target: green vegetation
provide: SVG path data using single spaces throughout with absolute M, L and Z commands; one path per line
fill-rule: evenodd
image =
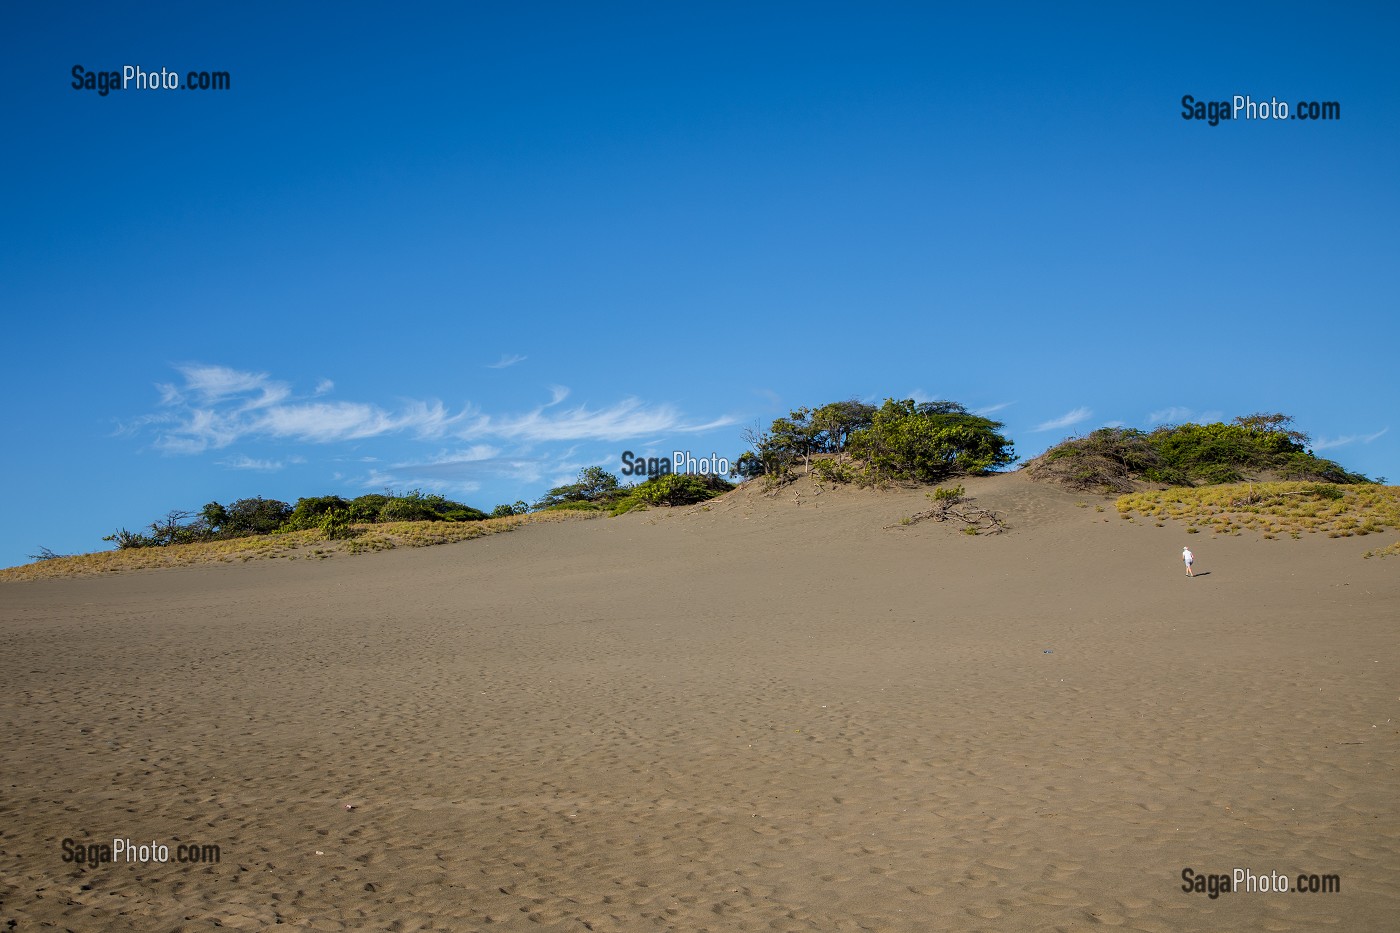
M 1279 481 L 1208 486 L 1199 488 L 1178 487 L 1157 491 L 1146 491 L 1121 496 L 1116 502 L 1120 515 L 1129 519 L 1134 514 L 1157 519 L 1174 519 L 1188 523 L 1185 531 L 1235 535 L 1246 529 L 1258 531 L 1266 538 L 1322 533 L 1330 537 L 1363 536 L 1382 532 L 1387 528 L 1400 528 L 1400 488 L 1367 483 L 1341 486 L 1327 483 Z
M 734 488 L 733 484 L 719 476 L 692 474 L 662 474 L 630 488 L 625 496 L 615 502 L 611 510 L 612 515 L 619 515 L 635 509 L 650 506 L 677 506 L 694 504 L 714 498 Z
M 735 487 L 721 477 L 695 474 L 663 474 L 632 486 L 622 486 L 617 477 L 597 465 L 581 470 L 575 482 L 552 489 L 533 506 L 535 512 L 604 512 L 615 515 L 650 506 L 673 506 L 690 504 L 712 498 Z
M 814 409 L 805 407 L 793 410 L 788 417 L 775 419 L 766 433 L 759 432 L 756 427 L 747 429 L 742 436 L 751 448 L 735 460 L 732 474 L 746 478 L 760 476 L 779 478 L 787 475 L 800 460 L 805 470 L 811 469 L 813 455 L 845 453 L 854 434 L 870 426 L 876 411 L 875 407 L 855 399 L 827 404 Z
M 934 504 L 932 508 L 900 520 L 899 527 L 905 527 L 927 520 L 942 522 L 954 521 L 963 523 L 962 532 L 966 535 L 973 536 L 984 533 L 997 534 L 1008 529 L 1000 513 L 973 505 L 974 497 L 967 496 L 965 487 L 960 484 L 952 487 L 940 487 L 924 496 Z
M 391 497 L 385 494 L 366 494 L 350 501 L 347 510 L 351 521 L 369 523 L 377 521 L 381 510 Z
M 1066 440 L 1026 466 L 1033 478 L 1052 480 L 1073 488 L 1125 493 L 1133 490 L 1139 481 L 1177 486 L 1230 483 L 1251 479 L 1308 480 L 1339 484 L 1370 483 L 1366 476 L 1349 472 L 1334 462 L 1317 456 L 1308 449 L 1308 435 L 1290 428 L 1291 416 L 1261 413 L 1235 418 L 1232 423 L 1188 424 L 1161 427 L 1149 432 L 1131 428 L 1102 428 L 1083 437 Z
M 848 447 L 852 455 L 865 463 L 870 476 L 877 481 L 904 480 L 932 483 L 952 476 L 981 474 L 1014 461 L 1011 442 L 1000 434 L 1001 424 L 970 413 L 962 406 L 951 402 L 915 403 L 911 400 L 898 401 L 888 400 L 875 414 L 870 426 L 853 434 Z
M 197 514 L 175 509 L 140 533 L 121 528 L 102 539 L 116 544 L 118 550 L 171 546 L 315 530 L 326 540 L 354 538 L 359 534 L 356 525 L 402 522 L 475 522 L 488 518 L 484 512 L 441 496 L 415 490 L 402 494 L 372 494 L 348 500 L 336 495 L 300 498 L 294 506 L 276 499 L 252 498 L 237 500 L 227 506 L 215 501 L 207 504 Z
M 1168 425 L 1149 432 L 1131 428 L 1104 428 L 1059 444 L 1027 465 L 1030 475 L 1076 488 L 1131 493 L 1144 482 L 1186 487 L 1253 481 L 1243 498 L 1226 488 L 1223 499 L 1189 496 L 1180 489 L 1119 499 L 1119 513 L 1130 521 L 1137 512 L 1155 519 L 1176 518 L 1189 522 L 1188 532 L 1238 533 L 1241 528 L 1260 527 L 1267 537 L 1323 530 L 1333 536 L 1365 535 L 1400 525 L 1393 493 L 1371 502 L 1364 488 L 1379 489 L 1377 484 L 1311 452 L 1307 435 L 1291 428 L 1292 417 L 1278 413 L 1247 415 L 1226 423 Z M 699 504 L 735 487 L 718 476 L 667 473 L 627 487 L 600 465 L 582 468 L 574 482 L 554 487 L 531 506 L 522 501 L 498 505 L 491 513 L 421 490 L 364 495 L 351 499 L 332 494 L 298 499 L 295 504 L 258 497 L 206 504 L 198 513 L 174 510 L 137 533 L 122 527 L 104 538 L 122 552 L 254 539 L 264 543 L 232 547 L 233 554 L 276 552 L 314 540 L 339 543 L 352 553 L 408 543 L 462 539 L 458 532 L 422 530 L 512 520 L 543 513 L 620 515 L 637 508 Z M 1012 442 L 1001 433 L 1003 424 L 974 414 L 956 402 L 887 399 L 880 408 L 854 399 L 796 409 L 772 422 L 767 433 L 751 428 L 743 434 L 751 449 L 737 458 L 731 475 L 762 478 L 769 486 L 789 482 L 800 468 L 819 482 L 882 485 L 897 482 L 932 483 L 991 471 L 1015 462 Z M 998 515 L 970 506 L 961 485 L 933 492 L 934 508 L 905 521 L 959 519 L 971 534 L 1003 529 Z M 33 558 L 44 565 L 69 560 L 44 548 Z M 1394 545 L 1374 553 L 1395 553 Z
M 533 511 L 556 509 L 590 509 L 601 510 L 622 497 L 626 492 L 621 488 L 618 478 L 600 466 L 591 466 L 580 470 L 575 482 L 550 489 L 532 508 Z
M 961 404 L 945 401 L 917 403 L 913 399 L 888 400 L 879 408 L 854 400 L 831 403 L 815 409 L 800 408 L 774 421 L 766 434 L 751 429 L 744 435 L 752 449 L 736 459 L 735 473 L 744 476 L 765 476 L 772 484 L 787 481 L 800 462 L 804 472 L 813 472 L 826 481 L 878 484 L 900 481 L 931 483 L 954 476 L 984 473 L 1015 461 L 1011 442 L 1001 434 L 1002 424 L 968 412 Z
M 139 547 L 68 556 L 60 555 L 34 563 L 0 570 L 0 582 L 66 577 L 113 572 L 244 562 L 261 559 L 322 560 L 383 550 L 448 544 L 512 530 L 524 524 L 575 520 L 596 517 L 598 513 L 586 514 L 549 512 L 470 522 L 431 521 L 378 523 L 359 527 L 353 539 L 325 538 L 322 529 L 283 530 L 270 534 L 198 541 L 161 547 Z
M 1396 541 L 1387 546 L 1381 548 L 1369 550 L 1363 554 L 1363 558 L 1380 557 L 1386 557 L 1395 556 L 1400 557 L 1400 541 Z
M 618 514 L 640 506 L 688 504 L 710 498 L 734 487 L 722 478 L 667 474 L 638 485 L 624 488 L 616 477 L 598 465 L 581 469 L 576 482 L 553 488 L 532 507 L 521 501 L 497 506 L 491 514 L 435 494 L 414 490 L 404 493 L 369 494 L 352 499 L 331 495 L 301 498 L 293 505 L 275 499 L 254 498 L 237 500 L 226 506 L 212 501 L 197 513 L 174 510 L 139 533 L 122 528 L 102 539 L 125 551 L 269 537 L 304 543 L 307 534 L 319 541 L 348 541 L 351 552 L 382 549 L 386 540 L 437 542 L 462 539 L 458 532 L 423 532 L 419 526 L 457 526 L 485 521 L 522 518 L 533 512 Z M 400 528 L 386 539 L 385 528 Z M 253 550 L 279 550 L 268 545 Z

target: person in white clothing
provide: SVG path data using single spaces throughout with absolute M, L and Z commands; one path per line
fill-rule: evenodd
M 1194 556 L 1189 547 L 1183 547 L 1182 556 L 1188 576 L 1194 576 L 1192 568 L 1194 560 Z

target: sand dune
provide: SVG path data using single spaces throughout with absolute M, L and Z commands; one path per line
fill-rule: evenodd
M 972 538 L 940 524 L 897 525 L 926 504 L 921 493 L 793 488 L 770 498 L 745 488 L 702 509 L 654 511 L 605 520 L 533 526 L 463 544 L 297 563 L 267 562 L 0 585 L 0 751 L 0 921 L 15 929 L 132 930 L 262 929 L 277 923 L 314 930 L 1090 930 L 1384 930 L 1400 915 L 1400 823 L 1396 810 L 1399 564 L 1359 557 L 1377 539 L 1215 537 L 1120 520 L 1113 509 L 1009 475 L 968 483 L 980 503 L 1007 512 L 1010 533 Z M 218 844 L 218 864 L 74 864 L 63 862 L 62 840 Z M 1194 871 L 1339 875 L 1341 893 L 1186 894 L 1180 875 Z M 1205 575 L 1187 580 L 1176 555 L 1189 542 Z

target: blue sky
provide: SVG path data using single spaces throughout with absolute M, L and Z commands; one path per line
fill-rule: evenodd
M 1395 353 L 1400 202 L 1399 14 L 1387 7 L 1058 5 L 832 4 L 182 4 L 9 7 L 4 14 L 1 99 L 8 124 L 0 301 L 5 320 L 6 484 L 13 494 L 0 528 L 0 566 L 22 562 L 42 545 L 64 553 L 102 549 L 101 535 L 213 500 L 428 488 L 484 508 L 537 495 L 592 463 L 618 471 L 622 450 L 740 453 L 742 429 L 801 406 L 852 397 L 950 398 L 1002 420 L 1023 457 L 1097 426 L 1227 418 L 1259 410 L 1290 412 L 1323 453 L 1351 468 L 1400 480 Z M 1338 101 L 1341 120 L 1184 121 L 1181 97 Z M 230 72 L 228 91 L 75 91 L 71 68 Z

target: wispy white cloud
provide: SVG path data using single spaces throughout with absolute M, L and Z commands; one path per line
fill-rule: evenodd
M 1064 429 L 1080 423 L 1092 417 L 1092 412 L 1089 408 L 1081 406 L 1070 411 L 1061 416 L 1041 423 L 1034 428 L 1033 432 L 1040 432 Z
M 1015 403 L 1012 402 L 1003 402 L 979 408 L 972 411 L 973 414 L 984 417 L 1001 411 L 1009 407 Z
M 170 453 L 191 454 L 230 446 L 242 438 L 255 436 L 323 443 L 366 438 L 409 430 L 421 437 L 439 436 L 467 413 L 449 414 L 440 402 L 411 401 L 395 412 L 367 403 L 295 400 L 290 385 L 262 373 L 244 372 L 221 366 L 186 365 L 177 367 L 183 378 L 183 384 L 158 384 L 163 411 L 137 419 L 135 425 L 156 427 L 155 447 Z M 330 380 L 322 380 L 317 387 L 317 396 L 329 390 Z
M 1147 417 L 1147 425 L 1164 423 L 1173 424 L 1184 423 L 1190 420 L 1193 414 L 1192 409 L 1180 406 L 1171 406 L 1151 412 Z
M 172 454 L 192 454 L 228 448 L 246 437 L 323 444 L 407 434 L 423 441 L 452 436 L 477 444 L 494 439 L 520 444 L 567 441 L 618 441 L 647 437 L 701 432 L 735 423 L 727 416 L 700 422 L 693 421 L 671 406 L 648 404 L 631 397 L 599 409 L 582 404 L 567 409 L 558 407 L 569 395 L 568 387 L 550 386 L 550 400 L 522 414 L 486 414 L 469 405 L 454 413 L 438 401 L 409 400 L 392 409 L 372 403 L 320 398 L 331 382 L 323 379 L 312 396 L 294 397 L 291 386 L 264 373 L 244 372 L 221 366 L 191 365 L 178 367 L 183 382 L 158 385 L 161 409 L 123 425 L 122 432 L 154 431 L 154 447 Z
M 635 398 L 628 398 L 602 409 L 591 409 L 585 405 L 550 413 L 544 410 L 557 405 L 557 400 L 522 415 L 496 417 L 484 415 L 477 418 L 461 434 L 464 438 L 491 436 L 521 442 L 540 442 L 593 440 L 616 441 L 664 433 L 696 433 L 736 423 L 734 418 L 726 416 L 701 423 L 688 423 L 678 411 L 667 405 L 648 406 Z
M 1314 451 L 1324 450 L 1343 446 L 1355 443 L 1369 444 L 1388 432 L 1388 427 L 1367 435 L 1347 435 L 1329 439 L 1320 438 L 1313 441 L 1311 446 Z
M 246 454 L 219 461 L 220 464 L 230 469 L 264 472 L 274 472 L 282 469 L 284 465 L 282 461 L 249 458 Z
M 356 482 L 361 488 L 378 490 L 389 489 L 400 491 L 416 489 L 443 494 L 460 495 L 470 494 L 480 489 L 481 484 L 471 480 L 447 478 L 414 471 L 400 470 L 374 470 Z
M 415 402 L 409 403 L 398 412 L 390 412 L 372 404 L 345 402 L 324 402 L 291 404 L 273 408 L 247 423 L 248 433 L 315 442 L 361 439 L 409 430 L 418 436 L 428 438 L 441 436 L 446 428 L 461 420 L 462 415 L 450 415 L 440 402 Z
M 390 486 L 408 488 L 416 487 L 464 492 L 479 488 L 481 480 L 494 477 L 506 477 L 526 485 L 538 483 L 547 471 L 558 468 L 558 458 L 505 452 L 489 445 L 475 445 L 463 450 L 443 451 L 423 459 L 402 461 L 371 469 L 364 483 L 367 487 Z
M 319 396 L 330 393 L 334 388 L 334 382 L 329 379 L 320 379 L 317 384 L 314 391 L 314 395 Z
M 1224 416 L 1220 410 L 1214 410 L 1196 411 L 1188 407 L 1176 406 L 1171 406 L 1148 413 L 1147 420 L 1147 425 L 1164 424 L 1184 424 L 1188 423 L 1205 424 L 1220 422 Z
M 159 384 L 163 404 L 175 405 L 187 403 L 192 397 L 194 405 L 213 405 L 237 399 L 242 410 L 251 410 L 271 406 L 287 398 L 291 393 L 290 386 L 263 373 L 245 372 L 222 366 L 197 364 L 185 364 L 174 367 L 184 376 L 184 385 Z
M 527 356 L 518 354 L 503 354 L 501 358 L 495 363 L 487 364 L 487 368 L 502 369 L 512 366 L 527 359 Z
M 484 444 L 479 444 L 463 450 L 444 451 L 433 457 L 426 459 L 425 463 L 474 462 L 491 461 L 500 456 L 501 452 L 499 448 Z

